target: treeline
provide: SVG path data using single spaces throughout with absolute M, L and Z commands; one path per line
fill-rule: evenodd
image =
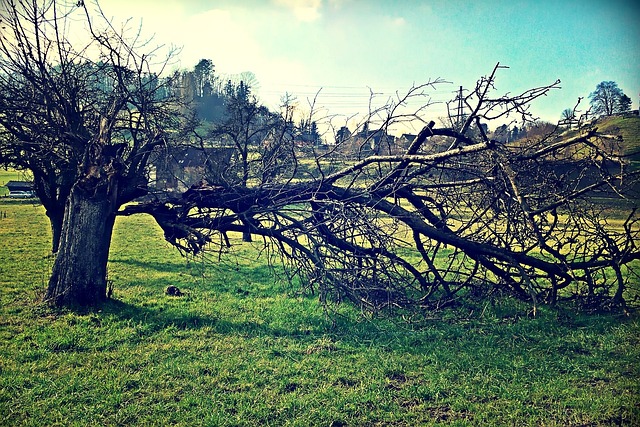
M 529 122 L 519 127 L 517 125 L 509 126 L 505 124 L 498 126 L 492 134 L 492 139 L 493 139 L 499 142 L 509 142 L 521 139 L 539 137 L 552 134 L 553 132 L 557 130 L 557 125 L 544 121 L 537 121 L 535 122 Z
M 318 145 L 322 143 L 322 139 L 315 121 L 303 118 L 295 122 L 291 111 L 294 107 L 295 100 L 285 98 L 281 107 L 281 111 L 271 111 L 260 103 L 259 98 L 252 92 L 259 84 L 254 74 L 250 72 L 244 72 L 237 75 L 223 76 L 217 74 L 213 62 L 209 59 L 202 59 L 191 69 L 177 71 L 172 78 L 172 86 L 179 95 L 192 109 L 194 119 L 215 126 L 217 130 L 205 136 L 219 138 L 224 136 L 234 138 L 223 130 L 240 125 L 246 129 L 250 127 L 260 127 L 262 131 L 255 133 L 264 135 L 274 126 L 264 126 L 268 123 L 273 124 L 276 117 L 285 122 L 279 128 L 289 135 L 291 140 Z

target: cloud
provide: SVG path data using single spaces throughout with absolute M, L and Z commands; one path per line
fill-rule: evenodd
M 308 69 L 299 55 L 290 55 L 291 49 L 279 42 L 280 37 L 269 38 L 271 44 L 266 43 L 264 35 L 271 31 L 284 28 L 292 18 L 286 13 L 265 10 L 260 13 L 250 13 L 243 7 L 220 9 L 212 9 L 196 13 L 189 16 L 177 26 L 172 27 L 171 33 L 184 47 L 181 56 L 181 68 L 192 69 L 202 57 L 212 60 L 219 75 L 237 74 L 246 71 L 254 72 L 261 89 L 255 92 L 270 108 L 277 108 L 280 103 L 280 97 L 287 91 L 291 91 L 291 87 L 308 83 L 310 78 Z
M 351 1 L 352 0 L 328 0 L 329 5 L 333 8 L 335 9 L 339 9 L 342 8 L 343 5 Z
M 321 16 L 322 0 L 273 0 L 273 4 L 290 9 L 298 20 L 304 22 L 312 22 L 318 20 Z
M 219 65 L 227 72 L 234 73 L 249 70 L 254 70 L 263 57 L 262 48 L 251 32 L 247 31 L 247 19 L 231 10 L 212 9 L 191 16 L 181 24 L 181 28 L 174 28 L 175 34 L 184 45 L 182 57 L 184 67 L 189 68 L 196 64 L 200 58 L 211 58 L 218 69 Z
M 397 27 L 402 27 L 406 25 L 407 23 L 407 21 L 402 17 L 398 17 L 391 20 L 391 22 L 392 26 Z

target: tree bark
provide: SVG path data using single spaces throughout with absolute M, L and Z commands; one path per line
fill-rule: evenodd
M 94 191 L 89 191 L 81 185 L 75 185 L 67 201 L 60 242 L 46 296 L 46 300 L 49 304 L 57 306 L 88 306 L 95 305 L 106 299 L 107 283 L 107 263 L 116 209 L 107 191 Z

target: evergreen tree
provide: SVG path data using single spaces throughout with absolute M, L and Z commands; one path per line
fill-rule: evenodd
M 513 141 L 518 139 L 522 136 L 520 131 L 517 126 L 514 126 L 510 132 L 509 141 Z
M 623 95 L 619 98 L 617 108 L 618 112 L 623 113 L 631 111 L 632 99 L 625 94 L 621 94 Z

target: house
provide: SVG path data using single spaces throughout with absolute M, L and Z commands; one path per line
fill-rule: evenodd
M 152 170 L 150 178 L 157 190 L 184 191 L 196 183 L 204 180 L 213 182 L 221 180 L 226 170 L 229 166 L 234 149 L 233 147 L 198 148 L 192 147 L 182 147 L 174 150 L 170 153 L 158 152 L 152 162 Z
M 10 192 L 19 191 L 33 191 L 33 182 L 21 181 L 17 181 L 11 180 L 13 181 L 8 181 L 4 186 L 8 188 Z
M 395 139 L 395 148 L 397 152 L 402 152 L 406 151 L 417 137 L 417 136 L 418 135 L 405 133 Z
M 345 144 L 342 148 L 352 154 L 355 154 L 359 157 L 364 157 L 372 155 L 386 155 L 394 151 L 394 137 L 386 133 L 384 129 L 369 130 L 368 125 L 366 123 L 361 131 L 351 136 L 351 144 Z
M 33 190 L 33 183 L 25 181 L 13 181 L 8 181 L 5 185 L 9 191 L 9 197 L 18 198 L 31 198 L 36 196 Z

